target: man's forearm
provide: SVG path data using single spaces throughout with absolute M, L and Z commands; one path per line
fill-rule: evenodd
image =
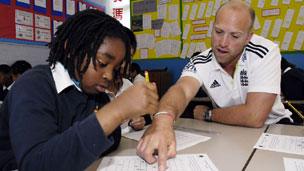
M 160 102 L 160 106 L 159 111 L 166 111 L 174 114 L 176 119 L 177 118 L 182 114 L 182 113 L 185 109 L 187 105 L 189 102 L 189 100 L 187 100 L 186 96 L 181 87 L 177 86 L 172 86 L 163 97 Z
M 275 99 L 277 95 L 276 94 L 268 93 L 256 92 L 252 92 L 247 94 L 247 96 L 245 104 L 235 105 L 236 106 L 227 107 L 219 109 L 214 109 L 212 112 L 212 119 L 216 122 L 224 123 L 227 124 L 245 126 L 250 127 L 254 127 L 258 128 L 263 126 L 268 116 L 272 109 Z
M 267 117 L 261 116 L 260 117 L 261 114 L 257 112 L 253 111 L 252 111 L 244 104 L 240 105 L 232 106 L 230 107 L 213 109 L 212 112 L 212 121 L 231 125 L 236 125 L 250 127 L 254 127 L 258 128 L 263 126 L 265 121 Z

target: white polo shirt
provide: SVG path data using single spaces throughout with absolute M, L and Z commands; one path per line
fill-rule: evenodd
M 213 103 L 214 107 L 222 108 L 245 103 L 248 92 L 264 92 L 277 94 L 277 96 L 271 112 L 266 120 L 265 124 L 272 124 L 277 122 L 284 118 L 290 118 L 291 112 L 283 107 L 280 97 L 280 85 L 281 75 L 280 64 L 281 58 L 280 51 L 277 45 L 261 36 L 253 35 L 251 40 L 244 50 L 241 57 L 238 61 L 236 67 L 233 78 L 219 65 L 211 49 L 209 49 L 192 58 L 184 68 L 181 77 L 187 76 L 191 76 L 197 79 L 200 83 L 202 87 L 211 99 Z
M 145 76 L 144 78 L 141 74 L 137 74 L 134 79 L 133 82 L 134 85 L 140 83 L 145 82 Z

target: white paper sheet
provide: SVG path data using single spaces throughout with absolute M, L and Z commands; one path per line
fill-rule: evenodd
M 204 32 L 209 30 L 209 26 L 208 25 L 205 25 L 201 26 L 193 27 L 193 32 Z
M 208 36 L 205 34 L 193 34 L 190 36 L 190 40 L 201 40 L 206 38 Z
M 156 53 L 157 57 L 159 57 L 163 55 L 167 55 L 171 53 L 171 40 L 162 40 L 157 42 L 156 43 Z
M 281 45 L 281 49 L 284 50 L 288 50 L 290 45 L 291 40 L 293 35 L 293 32 L 286 32 L 282 43 Z
M 172 1 L 170 0 L 160 0 L 159 3 L 159 4 L 163 4 L 170 3 Z
M 136 35 L 136 37 L 139 50 L 141 48 L 146 48 L 153 49 L 155 46 L 155 38 L 154 34 L 140 34 Z
M 161 33 L 160 30 L 155 30 L 155 34 L 154 32 L 155 37 L 160 37 Z
M 206 22 L 207 21 L 202 19 L 200 20 L 194 20 L 192 21 L 192 25 L 194 25 L 205 24 Z
M 259 8 L 263 8 L 265 3 L 265 0 L 259 0 L 258 5 Z
M 175 40 L 171 40 L 170 54 L 174 56 L 178 56 L 180 51 L 180 49 L 181 41 Z
M 34 27 L 32 27 L 21 25 L 16 24 L 16 38 L 29 40 L 33 40 L 34 35 L 33 28 Z
M 173 36 L 179 36 L 181 33 L 181 31 L 179 23 L 176 21 L 171 23 L 170 24 L 171 31 L 170 31 Z
M 44 29 L 49 29 L 51 28 L 50 17 L 37 14 L 35 14 L 35 27 L 46 28 Z
M 247 5 L 251 6 L 251 0 L 245 0 L 245 1 Z M 225 0 L 227 1 L 229 0 Z
M 283 0 L 282 3 L 282 4 L 286 4 L 286 5 L 290 4 L 290 0 Z
M 288 9 L 286 13 L 282 27 L 287 28 L 289 28 L 292 20 L 293 20 L 294 10 L 295 9 Z
M 46 0 L 35 0 L 34 2 L 36 6 L 37 6 L 41 7 L 46 8 Z
M 200 3 L 199 10 L 197 16 L 198 19 L 204 18 L 203 17 L 205 11 L 206 5 L 206 3 Z
M 299 15 L 298 13 L 296 24 L 299 25 L 304 25 L 304 6 L 301 6 L 300 10 L 299 11 Z
M 266 9 L 262 11 L 262 17 L 275 16 L 279 16 L 280 14 L 280 9 L 278 8 L 274 8 L 272 9 Z
M 279 36 L 281 26 L 283 21 L 281 20 L 283 19 L 276 19 L 275 22 L 274 27 L 272 31 L 272 35 L 271 33 L 272 37 L 274 37 L 275 38 Z
M 179 10 L 179 6 L 177 5 L 170 5 L 169 8 L 169 20 L 177 20 L 178 18 Z
M 204 142 L 210 139 L 210 137 L 205 136 L 196 134 L 183 131 L 177 130 L 175 130 L 176 141 L 176 145 L 177 151 L 190 147 L 197 144 L 201 142 Z M 123 134 L 124 137 L 135 140 L 139 141 L 143 134 L 145 129 L 144 130 L 138 131 L 133 131 L 129 133 Z
M 304 169 L 304 159 L 287 158 L 286 158 L 284 156 L 283 161 L 284 159 L 284 165 L 285 171 L 303 171 Z
M 197 12 L 198 5 L 197 4 L 193 4 L 191 8 L 190 17 L 189 16 L 190 20 L 194 20 Z
M 205 16 L 207 18 L 211 16 L 212 15 L 213 7 L 213 2 L 211 1 L 209 1 L 208 4 Z
M 50 42 L 51 42 L 51 31 L 47 29 L 43 29 L 37 28 L 35 30 L 35 41 Z
M 187 43 L 185 43 L 184 42 L 182 51 L 180 55 L 181 58 L 185 58 L 187 54 L 189 44 Z
M 147 59 L 148 57 L 148 49 L 140 49 L 140 58 L 143 59 Z
M 199 52 L 198 51 L 202 52 L 206 50 L 207 48 L 205 42 L 198 42 L 196 46 L 195 52 Z
M 215 16 L 216 12 L 220 6 L 221 2 L 221 0 L 216 0 L 213 8 L 212 15 L 213 16 Z
M 213 27 L 214 21 L 210 21 L 209 25 L 208 34 L 207 32 L 207 37 L 211 37 L 211 35 Z
M 187 57 L 189 57 L 190 58 L 195 51 L 196 47 L 196 43 L 195 42 L 191 42 L 190 45 L 190 46 L 188 50 Z
M 167 10 L 167 5 L 165 4 L 160 4 L 162 5 L 158 5 L 157 9 L 158 11 L 157 15 L 158 13 L 158 19 L 165 19 L 166 18 Z
M 184 8 L 182 16 L 182 20 L 187 20 L 190 7 L 189 5 L 185 5 Z
M 272 0 L 271 3 L 272 6 L 278 6 L 278 0 Z
M 152 19 L 151 15 L 147 14 L 143 14 L 143 29 L 151 29 L 152 23 Z
M 259 29 L 261 26 L 260 27 L 260 23 L 257 16 L 256 18 L 255 16 L 254 26 L 253 26 L 255 30 Z
M 137 156 L 116 156 L 112 157 L 104 157 L 101 162 L 97 170 L 98 171 L 135 171 L 133 170 L 140 171 L 157 171 L 158 169 L 157 163 L 156 163 L 152 165 L 147 164 L 145 161 Z M 168 167 L 167 171 L 178 171 L 176 170 L 185 171 L 196 171 L 200 170 L 205 171 L 216 171 L 218 170 L 207 155 L 205 154 L 186 154 L 182 155 L 177 155 L 176 158 L 170 159 L 166 162 Z
M 272 151 L 290 153 L 295 154 L 304 155 L 304 137 L 290 136 L 284 135 L 280 135 L 265 133 L 263 133 L 254 147 L 255 148 L 263 150 L 267 150 Z
M 170 25 L 168 22 L 164 22 L 161 29 L 161 37 L 164 38 L 169 38 L 171 30 Z
M 53 0 L 53 6 L 52 4 L 53 8 L 54 11 L 63 12 L 63 0 Z
M 182 36 L 183 41 L 184 40 L 188 38 L 188 36 L 190 29 L 190 24 L 186 24 L 184 28 L 184 30 Z
M 31 26 L 33 25 L 33 13 L 28 12 L 16 9 L 15 12 L 15 23 L 18 24 L 26 25 Z
M 171 48 L 175 45 L 173 45 L 175 40 L 167 39 L 169 40 L 163 40 L 158 42 L 158 47 L 157 51 L 159 52 L 160 56 L 163 55 L 175 55 L 171 53 L 173 52 L 171 51 L 175 50 Z
M 269 31 L 271 26 L 272 20 L 265 20 L 261 35 L 261 36 L 266 37 L 268 37 Z
M 75 13 L 75 9 L 76 11 L 75 6 L 75 1 L 71 0 L 67 0 L 66 3 L 66 13 L 69 15 L 74 15 Z
M 294 49 L 297 50 L 301 50 L 302 45 L 303 47 L 304 39 L 304 31 L 299 31 L 297 35 L 297 37 L 294 45 Z

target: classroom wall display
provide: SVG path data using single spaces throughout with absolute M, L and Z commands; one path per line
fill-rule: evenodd
M 0 41 L 17 43 L 39 45 L 47 45 L 51 41 L 52 37 L 56 31 L 58 26 L 62 24 L 65 19 L 79 11 L 90 8 L 98 9 L 105 12 L 105 7 L 97 3 L 92 3 L 88 0 L 0 0 Z
M 131 1 L 131 29 L 135 32 L 138 44 L 138 48 L 134 58 L 139 58 L 144 59 L 154 57 L 159 58 L 170 57 L 174 57 L 179 56 L 180 52 L 181 43 L 180 34 L 181 36 L 180 13 L 180 0 L 137 0 L 135 1 Z
M 210 47 L 211 42 L 210 39 L 216 11 L 226 0 L 131 0 L 131 27 L 137 36 L 138 44 L 138 48 L 134 58 L 139 59 L 174 58 L 176 57 L 181 58 L 191 57 L 194 52 L 205 50 Z M 304 51 L 304 4 L 303 0 L 273 0 L 269 1 L 263 0 L 246 0 L 245 2 L 254 8 L 256 13 L 256 19 L 254 25 L 254 32 L 271 40 L 278 44 L 282 52 Z M 153 2 L 156 6 L 156 11 L 152 11 L 146 5 Z M 170 20 L 175 17 L 177 19 Z

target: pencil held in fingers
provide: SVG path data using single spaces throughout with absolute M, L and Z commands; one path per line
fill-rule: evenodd
M 145 71 L 145 80 L 146 82 L 150 82 L 149 75 L 148 71 Z

